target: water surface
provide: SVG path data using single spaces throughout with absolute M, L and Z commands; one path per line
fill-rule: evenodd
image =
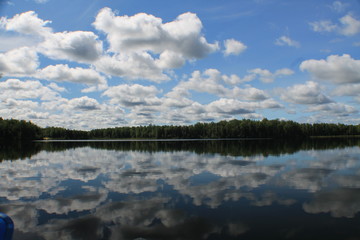
M 232 141 L 210 141 L 94 142 L 48 142 L 25 146 L 2 147 L 0 155 L 0 211 L 10 215 L 15 223 L 14 239 L 188 239 L 360 239 L 360 139 L 317 140 L 297 142 L 266 140 Z

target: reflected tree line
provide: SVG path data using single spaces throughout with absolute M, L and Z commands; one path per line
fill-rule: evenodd
M 0 142 L 17 141 L 21 140 L 24 141 L 47 138 L 54 139 L 150 139 L 205 139 L 228 138 L 288 138 L 295 139 L 306 138 L 312 136 L 327 136 L 350 135 L 360 135 L 360 125 L 331 124 L 327 123 L 316 123 L 312 124 L 306 123 L 298 123 L 293 121 L 271 120 L 265 119 L 258 121 L 245 119 L 239 120 L 222 121 L 215 123 L 197 123 L 193 125 L 176 126 L 172 125 L 158 126 L 154 125 L 131 127 L 120 127 L 101 129 L 96 129 L 88 131 L 73 130 L 57 127 L 50 127 L 42 128 L 30 122 L 22 120 L 13 120 L 15 119 L 5 120 L 0 118 Z
M 179 151 L 193 152 L 199 154 L 218 154 L 226 156 L 240 156 L 244 157 L 253 156 L 278 156 L 284 154 L 291 154 L 303 150 L 322 150 L 360 146 L 360 138 L 305 138 L 303 139 L 264 139 L 242 140 L 199 140 L 179 141 L 175 140 L 159 141 L 105 141 L 90 141 L 68 142 L 64 141 L 54 142 L 48 141 L 42 142 L 18 143 L 9 147 L 3 144 L 0 148 L 0 162 L 4 160 L 14 160 L 28 158 L 42 151 L 54 152 L 59 151 L 63 151 L 71 149 L 88 147 L 101 150 L 129 151 L 148 152 L 181 152 Z

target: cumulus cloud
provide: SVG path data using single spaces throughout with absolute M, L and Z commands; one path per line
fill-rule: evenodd
M 355 18 L 349 13 L 338 20 L 340 24 L 335 24 L 332 22 L 328 20 L 324 20 L 312 22 L 311 21 L 310 25 L 313 31 L 318 32 L 335 32 L 342 35 L 347 36 L 352 36 L 358 34 L 360 31 L 360 21 Z
M 99 12 L 93 25 L 96 29 L 105 33 L 109 44 L 109 51 L 111 55 L 104 56 L 95 63 L 97 69 L 107 74 L 123 77 L 130 79 L 146 79 L 157 82 L 169 80 L 169 76 L 164 73 L 164 70 L 178 68 L 184 65 L 187 60 L 191 60 L 203 58 L 209 54 L 220 49 L 217 43 L 209 44 L 201 32 L 202 28 L 202 24 L 199 18 L 194 13 L 185 13 L 177 17 L 174 21 L 163 23 L 161 19 L 149 14 L 144 13 L 140 13 L 133 16 L 116 16 L 114 12 L 108 8 L 104 8 Z
M 253 113 L 254 111 L 251 107 L 251 103 L 243 102 L 238 101 L 233 99 L 220 99 L 211 103 L 207 106 L 208 111 L 213 113 L 228 114 L 232 116 L 242 114 Z
M 221 72 L 216 69 L 207 69 L 202 73 L 199 71 L 194 71 L 191 76 L 187 81 L 182 81 L 172 90 L 176 92 L 181 92 L 187 96 L 189 90 L 194 90 L 200 92 L 204 92 L 216 95 L 222 97 L 239 99 L 260 101 L 269 98 L 269 95 L 265 91 L 251 87 L 243 88 L 235 87 L 231 88 L 225 87 L 225 84 L 230 83 L 241 82 L 241 79 L 235 75 L 229 76 L 221 74 Z
M 38 107 L 39 105 L 38 103 L 30 100 L 19 100 L 11 98 L 7 98 L 2 100 L 2 104 L 6 106 L 8 108 L 28 108 L 32 109 Z
M 342 35 L 349 36 L 355 35 L 360 32 L 360 21 L 356 19 L 349 14 L 340 19 L 340 23 L 344 26 L 339 30 Z
M 260 114 L 256 113 L 257 110 L 272 108 L 280 108 L 281 106 L 276 102 L 272 100 L 267 100 L 260 102 L 249 102 L 241 101 L 234 99 L 229 99 L 221 98 L 221 99 L 214 101 L 203 107 L 204 112 L 199 115 L 199 119 L 194 119 L 197 121 L 213 121 L 223 119 L 233 119 L 239 116 L 250 119 L 261 119 L 264 117 Z
M 203 58 L 210 53 L 218 49 L 218 44 L 209 44 L 201 34 L 202 24 L 199 18 L 194 13 L 185 13 L 180 15 L 174 21 L 166 23 L 162 23 L 162 19 L 156 17 L 145 13 L 140 13 L 133 16 L 115 16 L 114 12 L 108 8 L 103 8 L 98 14 L 94 23 L 95 28 L 107 34 L 107 38 L 110 45 L 110 51 L 116 52 L 141 51 L 149 51 L 160 54 L 166 50 L 175 52 L 189 59 Z
M 31 48 L 27 47 L 20 48 L 14 49 L 4 53 L 0 53 L 0 73 L 6 76 L 28 76 L 34 74 L 39 65 L 38 55 L 37 55 L 36 51 Z
M 112 56 L 103 56 L 95 63 L 96 69 L 109 75 L 117 76 L 132 80 L 140 79 L 144 79 L 156 82 L 166 81 L 170 79 L 167 75 L 163 73 L 162 69 L 158 66 L 153 57 L 148 53 L 134 53 L 127 55 L 123 55 L 119 54 Z M 173 63 L 164 63 L 161 58 L 158 63 L 161 67 L 162 66 Z
M 222 75 L 221 74 L 218 70 L 214 69 L 207 69 L 202 73 L 199 71 L 194 71 L 188 81 L 184 81 L 180 83 L 177 87 L 177 88 L 181 88 L 185 90 L 195 90 L 201 92 L 205 92 L 217 95 L 226 95 L 226 94 L 228 90 L 221 83 L 222 79 Z
M 24 35 L 3 34 L 2 34 L 0 36 L 0 41 L 1 43 L 0 48 L 0 52 L 6 52 L 15 49 L 23 47 L 36 47 L 39 42 L 41 42 L 41 40 L 36 37 Z
M 177 113 L 174 117 L 182 120 L 187 119 L 191 122 L 196 121 L 213 121 L 223 119 L 232 119 L 239 115 L 245 118 L 253 118 L 260 119 L 263 117 L 255 112 L 261 109 L 281 108 L 282 106 L 278 103 L 272 99 L 267 99 L 263 101 L 253 101 L 249 102 L 245 101 L 241 101 L 236 99 L 226 98 L 221 98 L 204 105 L 194 102 L 190 105 L 183 108 L 179 111 L 172 112 L 172 114 Z
M 115 16 L 114 12 L 108 8 L 100 10 L 93 24 L 96 29 L 106 34 L 109 45 L 108 52 L 104 53 L 103 43 L 95 33 L 89 31 L 55 32 L 48 25 L 51 21 L 43 20 L 33 11 L 26 12 L 16 15 L 12 18 L 1 18 L 1 28 L 7 31 L 15 32 L 21 35 L 5 38 L 3 50 L 9 50 L 26 45 L 34 46 L 34 53 L 38 52 L 49 58 L 56 60 L 63 60 L 91 64 L 99 71 L 109 75 L 117 76 L 132 80 L 143 79 L 159 82 L 170 79 L 168 70 L 181 67 L 189 60 L 200 59 L 219 49 L 218 43 L 208 43 L 202 33 L 202 24 L 199 18 L 194 13 L 185 13 L 179 16 L 173 21 L 163 23 L 161 19 L 149 14 L 141 13 L 131 16 Z M 0 60 L 0 70 L 9 71 L 9 69 L 2 68 Z M 26 63 L 32 63 L 27 58 Z
M 90 85 L 97 85 L 100 90 L 106 88 L 107 84 L 106 79 L 93 69 L 84 69 L 79 67 L 71 68 L 67 65 L 60 64 L 58 65 L 51 65 L 44 68 L 38 71 L 39 72 L 35 75 L 39 78 L 49 80 L 51 81 L 66 82 L 80 83 Z
M 13 99 L 11 98 L 20 99 L 34 99 L 49 100 L 53 100 L 59 97 L 59 93 L 54 90 L 42 85 L 39 81 L 31 81 L 33 80 L 22 81 L 18 79 L 9 79 L 3 82 L 0 82 L 0 99 Z
M 276 38 L 275 44 L 281 46 L 287 46 L 299 48 L 300 47 L 300 43 L 294 40 L 289 37 L 285 36 L 282 36 L 277 39 Z
M 12 19 L 3 19 L 2 24 L 7 31 L 14 31 L 23 34 L 36 36 L 38 37 L 37 41 L 42 40 L 41 44 L 38 44 L 38 51 L 50 58 L 55 59 L 63 59 L 73 61 L 85 62 L 87 63 L 92 62 L 99 58 L 102 54 L 103 50 L 102 42 L 98 38 L 93 32 L 84 31 L 62 32 L 53 33 L 53 30 L 49 27 L 45 27 L 52 21 L 45 21 L 39 18 L 37 14 L 33 11 L 30 11 L 15 15 Z
M 234 55 L 238 55 L 247 49 L 247 46 L 241 42 L 234 39 L 228 39 L 224 41 L 225 48 L 224 53 L 225 56 Z
M 72 109 L 86 111 L 96 110 L 100 109 L 100 105 L 96 99 L 90 98 L 86 96 L 82 96 L 84 97 L 71 99 L 68 103 L 68 104 Z
M 321 92 L 321 88 L 319 84 L 315 82 L 311 81 L 309 81 L 304 84 L 298 84 L 287 88 L 283 90 L 281 90 L 281 93 L 280 97 L 285 101 L 297 104 L 323 104 L 332 102 L 332 100 Z
M 252 87 L 248 86 L 250 87 L 241 88 L 235 87 L 232 92 L 228 96 L 233 98 L 246 100 L 253 101 L 262 101 L 270 98 L 270 95 L 269 95 L 263 90 Z
M 6 30 L 10 31 L 14 31 L 19 33 L 33 35 L 45 36 L 52 32 L 52 29 L 45 26 L 49 23 L 51 23 L 51 21 L 47 20 L 45 21 L 39 18 L 37 14 L 33 11 L 29 11 L 20 14 L 16 14 L 13 18 L 9 19 L 3 19 L 4 24 L 5 22 L 5 26 Z
M 98 38 L 93 32 L 79 31 L 72 32 L 61 32 L 50 34 L 46 36 L 45 41 L 39 44 L 38 50 L 43 54 L 53 59 L 62 59 L 90 63 L 98 59 L 102 55 L 103 49 L 102 42 Z
M 321 112 L 327 114 L 335 115 L 340 116 L 348 116 L 355 113 L 358 113 L 358 110 L 354 107 L 346 104 L 340 103 L 330 103 L 326 104 L 318 105 L 314 106 L 310 106 L 308 109 L 308 111 L 313 112 Z
M 162 103 L 156 96 L 160 91 L 156 87 L 152 86 L 143 86 L 138 84 L 130 85 L 125 84 L 120 86 L 111 87 L 102 94 L 111 98 L 110 102 L 115 104 L 119 104 L 125 107 L 130 107 L 142 105 L 158 105 Z
M 55 84 L 43 85 L 40 81 L 30 80 L 23 81 L 18 79 L 8 79 L 0 83 L 0 115 L 9 118 L 14 118 L 18 119 L 31 120 L 37 123 L 45 123 L 41 126 L 47 126 L 53 122 L 49 120 L 55 116 L 54 112 L 49 111 L 49 109 L 45 108 L 43 104 L 55 103 L 60 104 L 63 100 L 60 94 L 64 89 Z
M 182 56 L 171 51 L 167 50 L 164 50 L 160 55 L 159 59 L 158 59 L 155 61 L 157 66 L 161 69 L 169 69 L 178 68 L 184 65 L 185 61 L 185 58 Z
M 324 59 L 318 60 L 312 59 L 301 62 L 300 68 L 302 71 L 306 71 L 310 72 L 312 76 L 313 76 L 317 79 L 328 81 L 338 84 L 349 83 L 360 83 L 360 60 L 353 59 L 350 55 L 346 54 L 341 56 L 337 55 L 331 55 L 326 58 L 328 59 Z
M 345 84 L 337 87 L 333 92 L 335 95 L 340 96 L 360 96 L 360 84 Z
M 252 80 L 256 78 L 257 76 L 262 82 L 266 83 L 270 83 L 274 81 L 277 77 L 288 76 L 293 74 L 295 73 L 291 70 L 287 68 L 279 69 L 277 70 L 273 73 L 266 69 L 257 68 L 255 69 L 249 70 L 250 75 L 248 75 L 248 78 L 252 79 Z

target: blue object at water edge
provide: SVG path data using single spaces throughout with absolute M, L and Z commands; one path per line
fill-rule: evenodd
M 5 214 L 1 213 L 0 214 L 0 240 L 11 240 L 12 238 L 13 233 L 14 229 L 14 224 L 11 218 Z

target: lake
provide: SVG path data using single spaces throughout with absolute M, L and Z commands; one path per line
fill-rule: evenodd
M 107 141 L 39 142 L 25 145 L 17 144 L 0 147 L 0 211 L 10 216 L 15 224 L 14 240 L 71 239 L 127 239 L 131 240 L 170 239 L 186 240 L 210 239 L 360 239 L 360 138 L 354 139 L 314 139 L 306 141 L 255 140 L 161 141 Z

